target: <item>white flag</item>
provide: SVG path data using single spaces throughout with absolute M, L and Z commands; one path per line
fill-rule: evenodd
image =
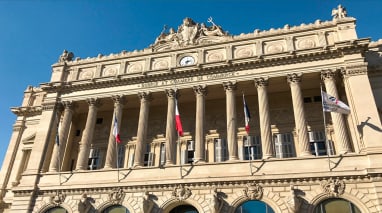
M 334 97 L 330 95 L 323 91 L 321 91 L 322 99 L 323 111 L 330 112 L 335 112 L 345 114 L 349 114 L 350 112 L 350 108 L 346 104 Z

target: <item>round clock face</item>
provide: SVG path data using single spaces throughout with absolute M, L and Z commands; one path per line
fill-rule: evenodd
M 195 59 L 191 56 L 187 56 L 183 57 L 180 61 L 180 65 L 183 66 L 193 65 L 195 63 Z

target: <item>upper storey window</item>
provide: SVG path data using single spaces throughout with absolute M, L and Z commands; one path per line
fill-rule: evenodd
M 296 156 L 295 151 L 294 143 L 293 139 L 293 135 L 290 133 L 284 133 L 280 134 L 276 134 L 274 140 L 275 138 L 275 150 L 276 158 L 285 158 L 294 157 Z

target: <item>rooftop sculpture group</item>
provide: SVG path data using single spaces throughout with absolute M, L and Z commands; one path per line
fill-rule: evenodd
M 220 41 L 231 38 L 226 31 L 225 31 L 219 26 L 214 23 L 211 17 L 207 21 L 213 25 L 211 26 L 207 26 L 203 23 L 199 24 L 194 22 L 191 18 L 184 18 L 182 25 L 180 25 L 176 32 L 173 28 L 169 28 L 168 34 L 166 32 L 167 28 L 166 25 L 160 35 L 156 38 L 155 42 L 152 46 L 154 50 L 158 51 L 180 47 L 185 47 L 191 45 L 203 44 L 208 43 L 212 43 Z

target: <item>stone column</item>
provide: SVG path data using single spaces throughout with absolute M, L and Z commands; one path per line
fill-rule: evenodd
M 351 151 L 350 141 L 346 130 L 346 125 L 345 120 L 342 114 L 341 113 L 331 112 L 331 116 L 333 123 L 333 127 L 335 135 L 339 150 L 337 151 L 341 154 L 343 154 Z M 327 93 L 334 97 L 338 98 L 338 92 L 335 83 L 335 77 L 336 73 L 330 70 L 326 70 L 328 71 L 322 71 L 321 73 L 321 77 L 324 82 L 326 90 Z
M 227 127 L 227 140 L 228 144 L 229 160 L 238 160 L 238 152 L 237 137 L 236 130 L 237 132 L 236 122 L 237 124 L 236 118 L 237 120 L 236 113 L 235 91 L 236 89 L 236 82 L 223 82 L 223 85 L 226 92 L 226 105 Z
M 81 140 L 79 149 L 77 162 L 76 166 L 76 170 L 87 170 L 87 166 L 90 149 L 90 145 L 92 142 L 97 115 L 98 108 L 100 105 L 99 99 L 91 98 L 87 100 L 87 101 L 89 105 L 89 109 L 85 128 L 83 132 Z
M 69 101 L 65 101 L 62 103 L 64 107 L 64 116 L 62 122 L 59 126 L 59 145 L 55 144 L 53 150 L 52 157 L 49 169 L 50 172 L 57 172 L 59 169 L 61 165 L 60 166 L 60 161 L 62 161 L 68 137 L 70 126 L 72 121 L 73 109 L 73 103 Z M 60 117 L 58 117 L 58 121 L 56 122 L 60 122 Z
M 294 73 L 292 74 L 288 74 L 287 76 L 287 80 L 290 86 L 292 98 L 294 115 L 295 122 L 299 148 L 300 152 L 299 156 L 307 156 L 311 155 L 310 149 L 310 145 L 308 139 L 308 133 L 307 129 L 305 113 L 304 108 L 304 104 L 301 90 L 300 85 L 301 79 L 301 75 L 299 74 Z
M 268 79 L 266 78 L 256 78 L 255 81 L 255 85 L 257 89 L 258 95 L 259 109 L 259 113 L 260 127 L 261 133 L 262 151 L 263 159 L 267 159 L 268 158 L 273 157 L 272 135 L 271 129 L 270 118 L 269 104 L 268 97 L 267 89 L 268 87 Z
M 148 120 L 149 112 L 149 108 L 150 102 L 152 98 L 150 93 L 146 92 L 141 92 L 137 94 L 141 102 L 138 126 L 137 135 L 137 141 L 135 149 L 134 160 L 134 167 L 139 166 L 143 166 L 144 164 L 144 150 L 146 141 L 147 133 Z
M 205 96 L 207 95 L 207 91 L 206 86 L 202 86 L 200 85 L 198 86 L 194 86 L 193 88 L 196 95 L 196 117 L 195 138 L 195 151 L 194 162 L 205 162 L 205 109 Z
M 17 151 L 19 147 L 23 133 L 25 129 L 25 117 L 26 116 L 22 115 L 21 110 L 12 110 L 17 116 L 17 120 L 13 126 L 13 130 L 10 141 L 8 146 L 7 153 L 9 153 L 4 156 L 4 158 L 0 175 L 0 202 L 4 201 L 2 200 L 4 196 L 8 190 L 7 187 L 10 176 L 11 175 L 14 164 L 16 157 Z
M 168 103 L 167 113 L 166 132 L 166 165 L 175 165 L 176 163 L 176 143 L 177 137 L 175 121 L 175 101 L 177 93 L 176 91 L 172 89 L 171 89 L 166 90 L 166 91 Z
M 122 112 L 124 104 L 124 96 L 120 96 L 116 95 L 118 96 L 113 96 L 112 98 L 114 102 L 114 110 L 112 118 L 111 127 L 109 136 L 108 145 L 106 156 L 105 166 L 104 167 L 105 169 L 116 168 L 117 164 L 116 165 L 117 159 L 117 151 L 118 153 L 117 147 L 117 143 L 115 139 L 115 137 L 113 133 L 114 129 L 114 123 L 115 117 L 117 120 L 117 129 L 120 130 L 122 116 Z

